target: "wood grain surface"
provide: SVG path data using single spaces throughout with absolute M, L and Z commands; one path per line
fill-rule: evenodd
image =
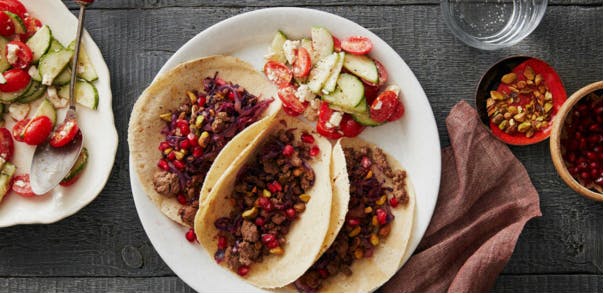
M 119 0 L 99 0 L 88 10 L 86 27 L 101 49 L 111 72 L 115 121 L 120 139 L 120 144 L 108 184 L 96 200 L 77 214 L 51 225 L 24 225 L 0 229 L 0 292 L 78 292 L 188 292 L 192 290 L 174 275 L 158 255 L 144 233 L 135 209 L 129 184 L 126 132 L 130 113 L 135 100 L 167 59 L 183 44 L 199 32 L 221 20 L 259 7 L 293 5 L 291 1 L 273 0 L 269 1 Z M 304 0 L 295 3 L 334 13 L 350 19 L 371 30 L 391 45 L 411 68 L 424 88 L 435 114 L 443 147 L 449 144 L 444 119 L 453 105 L 463 99 L 473 102 L 474 88 L 482 73 L 491 65 L 503 57 L 518 54 L 535 56 L 547 61 L 558 71 L 569 95 L 584 85 L 602 79 L 603 48 L 602 31 L 602 1 L 551 1 L 544 19 L 535 32 L 516 46 L 492 52 L 480 51 L 466 46 L 455 39 L 442 20 L 438 1 L 332 1 Z M 602 292 L 602 204 L 585 199 L 566 187 L 556 173 L 550 159 L 548 142 L 527 147 L 515 147 L 511 149 L 524 164 L 540 195 L 543 217 L 529 221 L 518 242 L 515 252 L 492 291 L 500 292 Z M 75 9 L 71 1 L 66 1 L 70 8 Z

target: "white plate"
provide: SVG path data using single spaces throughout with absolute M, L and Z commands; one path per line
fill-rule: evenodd
M 402 90 L 402 99 L 406 108 L 406 114 L 402 120 L 376 128 L 369 128 L 360 136 L 373 142 L 396 157 L 406 168 L 415 187 L 417 199 L 416 217 L 410 251 L 415 250 L 430 221 L 437 198 L 439 188 L 441 164 L 439 139 L 435 119 L 427 98 L 421 86 L 410 69 L 391 47 L 377 36 L 354 22 L 332 14 L 316 10 L 297 8 L 269 8 L 242 14 L 223 21 L 203 31 L 180 48 L 161 69 L 158 75 L 185 61 L 213 54 L 225 54 L 237 56 L 251 63 L 258 69 L 262 69 L 264 56 L 275 32 L 280 29 L 291 38 L 299 38 L 310 35 L 310 27 L 314 25 L 324 26 L 337 37 L 360 35 L 369 37 L 375 46 L 371 54 L 385 65 L 389 74 L 389 82 L 398 84 Z M 130 164 L 130 176 L 133 194 L 138 213 L 146 232 L 155 248 L 166 263 L 180 278 L 197 291 L 260 291 L 242 280 L 235 275 L 216 265 L 212 258 L 197 244 L 191 244 L 183 238 L 186 230 L 164 216 L 145 195 Z
M 8 194 L 0 204 L 0 228 L 18 224 L 47 223 L 52 223 L 69 216 L 75 213 L 95 199 L 104 187 L 113 166 L 118 142 L 117 132 L 115 128 L 112 107 L 112 99 L 109 72 L 102 55 L 100 51 L 88 33 L 84 32 L 83 43 L 99 77 L 98 81 L 94 83 L 99 93 L 99 101 L 98 110 L 93 111 L 81 106 L 77 109 L 78 118 L 84 137 L 84 146 L 88 149 L 90 157 L 86 169 L 78 181 L 73 185 L 66 188 L 60 186 L 45 195 L 32 198 L 24 198 L 12 192 Z M 31 14 L 50 27 L 55 38 L 65 45 L 69 44 L 75 37 L 77 26 L 77 19 L 60 0 L 21 0 Z M 15 141 L 15 154 L 13 161 L 18 167 L 16 174 L 28 174 L 34 147 Z M 14 124 L 9 115 L 4 115 L 9 131 Z M 63 120 L 65 108 L 58 113 L 58 122 Z M 35 112 L 36 104 L 30 112 Z

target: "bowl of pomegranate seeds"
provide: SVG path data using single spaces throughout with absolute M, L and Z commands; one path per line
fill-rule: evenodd
M 554 121 L 550 142 L 551 157 L 558 173 L 565 183 L 578 193 L 588 198 L 602 202 L 602 186 L 603 178 L 602 173 L 603 151 L 603 101 L 602 94 L 603 82 L 599 81 L 588 85 L 575 92 L 563 105 Z

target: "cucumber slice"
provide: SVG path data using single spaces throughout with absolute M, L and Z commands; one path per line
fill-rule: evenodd
M 334 53 L 325 57 L 317 62 L 311 71 L 309 75 L 309 80 L 308 87 L 315 93 L 319 94 L 324 84 L 331 74 L 331 70 L 335 67 L 337 63 L 339 58 L 338 54 Z
M 340 75 L 342 67 L 344 62 L 345 54 L 344 52 L 340 52 L 339 54 L 338 52 L 338 61 L 335 66 L 332 70 L 329 77 L 326 82 L 322 90 L 323 93 L 326 94 L 332 93 L 335 89 L 336 88 L 336 84 Z
M 342 73 L 337 80 L 337 87 L 333 94 L 325 95 L 323 97 L 324 100 L 335 105 L 341 106 L 347 110 L 353 110 L 361 101 L 364 97 L 364 87 L 362 82 L 356 76 L 346 73 Z
M 71 79 L 71 72 L 72 74 L 71 68 L 67 67 L 54 79 L 52 84 L 56 86 L 62 86 L 70 83 Z
M 91 83 L 84 80 L 78 80 L 75 85 L 75 90 L 76 102 L 83 106 L 84 106 L 93 110 L 97 110 L 99 98 L 98 92 L 95 86 Z M 63 98 L 70 99 L 69 94 L 69 85 L 65 85 L 59 90 L 58 95 Z
M 371 83 L 378 83 L 379 78 L 377 68 L 373 60 L 367 56 L 347 54 L 345 55 L 344 68 L 359 77 Z
M 36 65 L 31 65 L 28 71 L 28 73 L 32 80 L 39 82 L 43 81 L 39 71 L 39 70 Z
M 29 91 L 21 96 L 17 101 L 17 102 L 22 103 L 29 103 L 34 101 L 41 97 L 46 91 L 47 87 L 39 82 L 37 81 L 33 81 Z
M 28 92 L 34 81 L 35 80 L 30 80 L 30 82 L 27 87 L 26 87 L 22 90 L 15 92 L 0 92 L 0 101 L 5 103 L 9 103 L 14 101 L 18 99 L 24 94 Z
M 68 49 L 58 51 L 54 52 L 49 52 L 41 57 L 38 67 L 42 78 L 42 84 L 47 85 L 51 85 L 53 81 L 69 63 L 73 55 L 73 51 Z
M 277 62 L 284 63 L 286 62 L 286 60 L 283 49 L 283 45 L 287 39 L 286 35 L 282 32 L 281 31 L 277 31 L 277 32 L 273 38 L 273 39 L 269 48 L 269 56 L 268 60 L 272 60 Z
M 321 59 L 333 53 L 334 49 L 334 45 L 333 38 L 329 31 L 322 27 L 312 27 L 311 30 L 312 45 L 313 49 L 317 52 L 318 58 Z
M 14 174 L 16 170 L 16 166 L 11 163 L 7 162 L 3 165 L 1 172 L 0 170 L 0 203 L 9 190 L 11 186 L 11 182 Z
M 368 108 L 365 98 L 363 98 L 359 104 L 353 108 L 345 108 L 341 106 L 332 103 L 328 106 L 332 109 L 346 113 L 353 114 L 360 114 L 362 117 L 362 114 L 367 112 Z
M 371 119 L 368 112 L 364 112 L 366 113 L 355 114 L 351 114 L 354 120 L 361 124 L 365 126 L 378 126 L 384 124 L 373 120 L 374 119 Z
M 38 108 L 34 114 L 31 118 L 36 118 L 40 116 L 47 116 L 51 121 L 53 126 L 53 128 L 56 122 L 56 111 L 54 107 L 51 102 L 47 99 L 44 99 L 38 107 Z M 27 129 L 27 125 L 23 130 L 25 131 Z
M 302 38 L 304 39 L 301 39 L 301 44 L 300 46 L 306 49 L 310 55 L 311 59 L 311 65 L 314 65 L 315 63 L 318 59 L 317 55 L 312 46 L 312 41 L 306 38 Z
M 79 54 L 78 61 L 77 72 L 78 77 L 80 77 L 90 82 L 94 81 L 99 78 L 94 67 L 91 62 L 86 52 L 86 48 L 82 42 Z M 71 50 L 75 50 L 75 40 L 70 43 L 71 44 L 67 47 Z M 73 64 L 71 68 L 74 69 Z
M 27 29 L 22 19 L 17 15 L 13 13 L 8 11 L 4 11 L 5 14 L 10 18 L 14 25 L 15 29 L 15 34 L 23 34 L 27 32 Z
M 38 62 L 42 55 L 46 53 L 50 47 L 52 39 L 52 34 L 50 29 L 47 25 L 43 25 L 26 43 L 31 50 L 33 54 L 33 61 L 34 63 Z
M 48 52 L 54 52 L 62 50 L 66 49 L 65 48 L 60 42 L 53 38 L 51 42 L 50 46 L 48 50 Z
M 74 178 L 79 176 L 83 171 L 87 164 L 88 158 L 89 157 L 87 149 L 84 147 L 81 151 L 74 165 L 69 172 L 62 181 L 63 182 L 68 182 L 72 180 Z
M 3 37 L 0 37 L 0 72 L 3 72 L 9 69 L 11 66 L 6 56 L 6 46 L 8 42 L 8 40 Z

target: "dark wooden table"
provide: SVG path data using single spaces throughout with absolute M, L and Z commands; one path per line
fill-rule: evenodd
M 98 0 L 89 10 L 86 26 L 104 54 L 112 76 L 113 106 L 120 143 L 111 177 L 100 196 L 77 214 L 52 225 L 26 225 L 0 229 L 0 292 L 82 291 L 95 292 L 186 292 L 192 290 L 171 271 L 157 254 L 141 227 L 130 192 L 126 132 L 131 109 L 137 97 L 168 58 L 183 44 L 196 34 L 215 23 L 237 14 L 267 6 L 294 5 L 288 1 L 217 0 L 209 1 L 181 0 Z M 296 2 L 346 17 L 373 31 L 391 45 L 413 70 L 428 96 L 436 117 L 443 147 L 449 143 L 444 120 L 451 107 L 461 99 L 472 101 L 474 88 L 481 74 L 492 64 L 501 58 L 517 54 L 531 55 L 548 61 L 560 74 L 569 95 L 584 85 L 602 79 L 603 15 L 601 0 L 551 0 L 544 19 L 534 33 L 519 44 L 508 49 L 490 52 L 473 49 L 456 40 L 442 21 L 438 1 L 351 0 L 345 1 L 304 0 Z M 529 221 L 520 237 L 514 253 L 493 289 L 497 292 L 602 292 L 602 204 L 586 200 L 566 187 L 556 173 L 550 159 L 548 142 L 527 147 L 511 148 L 516 156 L 523 162 L 540 194 L 542 217 Z M 66 1 L 75 14 L 76 6 Z

